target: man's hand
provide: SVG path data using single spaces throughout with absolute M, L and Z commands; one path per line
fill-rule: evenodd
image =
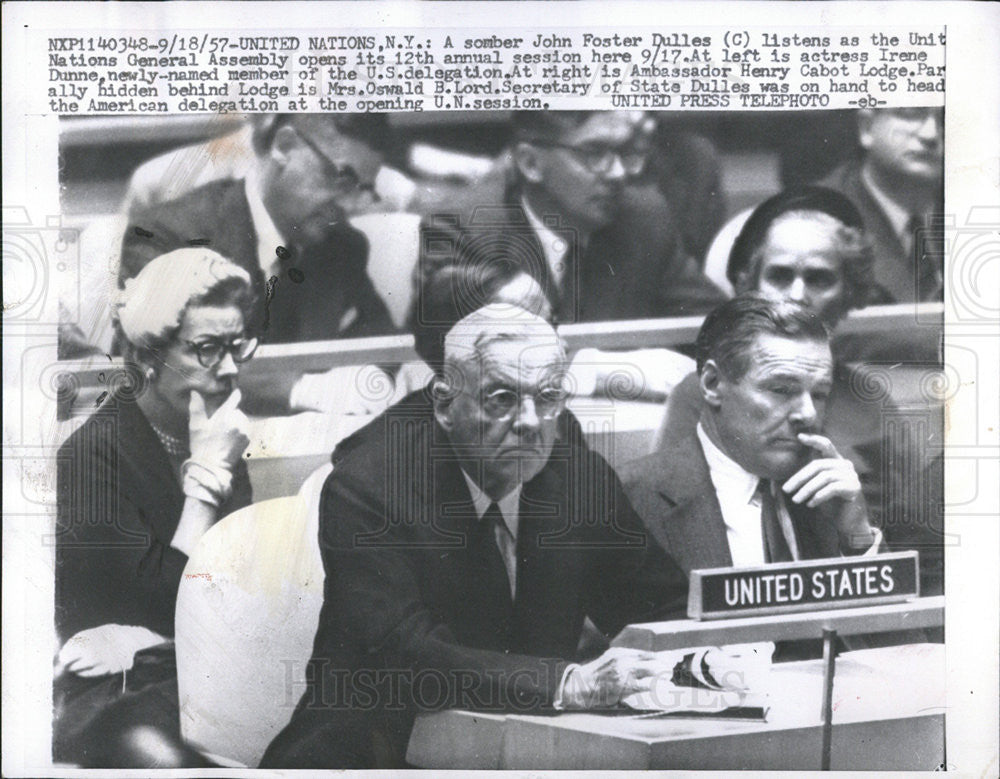
M 867 507 L 862 496 L 860 480 L 851 461 L 841 456 L 829 438 L 818 434 L 800 433 L 798 437 L 799 441 L 817 452 L 819 457 L 810 461 L 782 485 L 783 492 L 789 496 L 792 502 L 817 509 L 827 518 L 834 523 L 841 538 L 848 547 L 857 548 L 871 546 L 876 536 L 868 521 Z
M 67 671 L 82 677 L 91 677 L 109 674 L 117 674 L 132 668 L 136 652 L 161 643 L 168 640 L 145 627 L 113 624 L 107 624 L 78 632 L 65 643 L 58 655 L 55 676 Z
M 583 709 L 606 708 L 616 706 L 623 697 L 636 693 L 649 690 L 657 675 L 666 672 L 669 679 L 669 671 L 654 653 L 638 650 L 616 647 L 608 650 L 595 660 L 572 669 L 567 676 L 557 698 L 565 709 Z

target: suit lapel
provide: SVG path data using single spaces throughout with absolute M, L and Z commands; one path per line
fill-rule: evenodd
M 525 212 L 520 191 L 515 187 L 508 190 L 505 196 L 505 202 L 500 230 L 505 235 L 518 235 L 517 240 L 505 242 L 507 258 L 537 280 L 561 323 L 575 322 L 575 307 L 572 295 L 567 295 L 553 276 L 543 247 Z M 566 271 L 566 279 L 572 282 L 580 258 L 573 256 L 575 248 L 570 246 L 569 265 Z M 545 215 L 539 215 L 543 220 Z
M 732 560 L 721 510 L 703 453 L 697 440 L 692 436 L 681 440 L 676 446 L 660 451 L 652 461 L 660 475 L 657 480 L 650 483 L 660 484 L 656 491 L 664 507 L 663 519 L 650 529 L 687 574 L 693 569 L 732 566 Z
M 849 180 L 852 197 L 858 205 L 865 219 L 865 226 L 875 246 L 875 262 L 874 269 L 877 283 L 897 301 L 910 300 L 914 298 L 915 270 L 912 258 L 905 253 L 903 245 L 884 212 L 862 181 L 859 168 Z
M 574 492 L 567 484 L 567 461 L 563 458 L 550 458 L 549 462 L 536 478 L 524 485 L 519 507 L 519 524 L 517 546 L 518 565 L 511 640 L 513 651 L 526 651 L 528 647 L 553 656 L 564 656 L 574 651 L 579 634 L 585 593 L 585 573 L 589 551 L 581 547 L 573 522 L 580 520 L 579 509 L 566 500 Z

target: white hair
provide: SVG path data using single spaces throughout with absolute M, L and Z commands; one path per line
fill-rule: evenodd
M 550 323 L 537 315 L 516 305 L 505 303 L 492 303 L 474 311 L 455 324 L 444 338 L 445 365 L 463 364 L 479 358 L 491 344 L 513 340 L 525 340 L 543 344 L 547 341 L 558 347 L 560 360 L 565 360 L 565 350 L 561 340 Z

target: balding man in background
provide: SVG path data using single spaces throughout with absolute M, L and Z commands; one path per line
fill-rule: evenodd
M 153 256 L 184 245 L 206 245 L 228 257 L 250 272 L 263 305 L 256 325 L 265 344 L 381 334 L 394 329 L 386 309 L 366 273 L 368 244 L 364 236 L 348 224 L 347 219 L 369 195 L 381 165 L 388 131 L 385 115 L 279 115 L 273 122 L 256 124 L 254 139 L 256 158 L 244 180 L 216 180 L 145 212 L 133 212 L 123 245 L 120 280 L 131 278 Z

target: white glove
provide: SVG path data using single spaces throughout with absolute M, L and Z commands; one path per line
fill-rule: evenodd
M 321 374 L 304 374 L 292 389 L 289 399 L 289 407 L 295 411 L 315 411 L 332 414 L 365 415 L 381 413 L 393 398 L 394 380 L 378 366 L 337 366 Z
M 56 676 L 67 670 L 79 676 L 88 677 L 120 673 L 132 668 L 136 652 L 164 642 L 165 638 L 145 627 L 114 624 L 107 624 L 79 631 L 66 642 L 58 654 Z
M 582 709 L 605 708 L 616 706 L 623 697 L 648 690 L 656 678 L 666 673 L 669 679 L 670 670 L 651 652 L 615 647 L 608 650 L 596 659 L 587 664 L 570 667 L 556 696 L 555 707 L 565 709 Z
M 232 490 L 232 470 L 249 444 L 249 420 L 239 409 L 241 394 L 237 388 L 210 418 L 207 414 L 204 399 L 197 391 L 192 391 L 189 406 L 189 434 L 191 457 L 182 465 L 182 477 L 184 493 L 217 507 L 228 498 Z

